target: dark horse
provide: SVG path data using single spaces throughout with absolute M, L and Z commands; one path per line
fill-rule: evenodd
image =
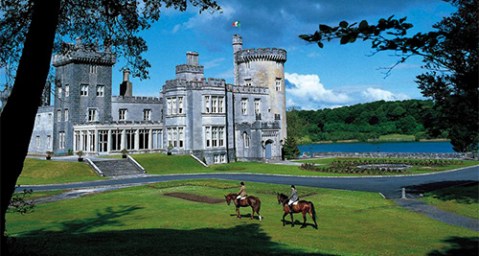
M 241 218 L 239 207 L 245 207 L 249 206 L 252 208 L 252 212 L 251 219 L 255 218 L 254 217 L 255 211 L 258 215 L 258 217 L 261 222 L 262 218 L 262 215 L 261 217 L 260 212 L 261 202 L 259 198 L 252 196 L 248 196 L 244 199 L 240 200 L 240 204 L 238 206 L 238 203 L 236 199 L 238 195 L 239 194 L 233 193 L 229 193 L 231 194 L 225 195 L 225 197 L 226 201 L 229 206 L 231 201 L 235 204 L 237 216 L 239 218 Z
M 298 201 L 298 203 L 293 205 L 292 207 L 292 211 L 290 211 L 288 204 L 287 204 L 289 200 L 287 196 L 281 193 L 281 194 L 277 193 L 277 195 L 278 203 L 283 205 L 284 214 L 282 219 L 283 223 L 283 227 L 285 224 L 285 216 L 289 213 L 291 217 L 291 225 L 294 226 L 293 212 L 294 213 L 302 213 L 303 217 L 303 225 L 300 227 L 302 228 L 306 227 L 306 213 L 309 213 L 312 218 L 314 222 L 314 228 L 317 229 L 318 227 L 316 220 L 316 214 L 314 206 L 312 202 L 303 200 Z

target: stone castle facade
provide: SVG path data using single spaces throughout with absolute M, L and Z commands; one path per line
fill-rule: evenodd
M 107 51 L 103 52 L 88 50 L 83 47 L 79 41 L 75 45 L 76 50 L 67 56 L 59 55 L 54 57 L 53 64 L 56 69 L 56 80 L 53 106 L 41 106 L 38 111 L 29 149 L 31 154 L 43 154 L 47 151 L 53 151 L 56 156 L 81 151 L 88 155 L 97 155 L 118 153 L 124 148 L 131 153 L 152 152 L 170 152 L 174 154 L 192 154 L 209 164 L 216 163 L 224 163 L 237 160 L 241 161 L 275 159 L 282 159 L 282 145 L 287 135 L 284 66 L 286 59 L 286 51 L 282 49 L 243 49 L 241 36 L 235 34 L 233 38 L 234 70 L 234 84 L 227 84 L 224 79 L 204 78 L 204 68 L 199 62 L 199 53 L 189 51 L 186 55 L 186 64 L 176 66 L 176 77 L 163 85 L 159 97 L 140 97 L 132 95 L 132 84 L 129 79 L 129 70 L 124 70 L 119 96 L 114 96 L 112 90 L 112 68 L 116 61 L 115 55 Z

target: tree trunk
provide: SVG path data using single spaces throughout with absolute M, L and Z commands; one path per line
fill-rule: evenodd
M 1 149 L 0 153 L 1 167 L 1 241 L 2 252 L 6 247 L 6 239 L 5 235 L 6 227 L 6 222 L 5 218 L 7 209 L 15 189 L 17 180 L 21 173 L 24 161 L 27 154 L 35 118 L 49 71 L 54 41 L 55 33 L 57 27 L 60 7 L 60 0 L 33 0 L 32 17 L 31 23 L 26 38 L 22 54 L 17 71 L 13 88 L 0 118 L 0 138 Z

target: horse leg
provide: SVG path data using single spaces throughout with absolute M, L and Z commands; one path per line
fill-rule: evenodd
M 251 218 L 253 221 L 254 218 L 255 208 L 252 206 L 251 205 L 252 211 Z
M 285 225 L 285 216 L 289 213 L 285 212 L 282 219 L 283 225 L 284 227 Z
M 294 221 L 293 217 L 293 213 L 291 210 L 290 214 L 291 218 L 291 226 L 294 227 Z
M 236 208 L 237 218 L 241 218 L 239 207 L 241 206 L 237 206 Z
M 304 211 L 302 212 L 303 218 L 303 223 L 301 227 L 302 228 L 306 227 L 306 212 Z

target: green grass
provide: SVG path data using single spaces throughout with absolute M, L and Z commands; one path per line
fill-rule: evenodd
M 223 199 L 223 195 L 238 190 L 237 182 L 217 180 L 199 180 L 195 181 L 176 181 L 123 189 L 72 199 L 38 205 L 33 213 L 25 215 L 7 214 L 7 234 L 16 238 L 15 246 L 21 250 L 36 250 L 37 254 L 54 255 L 193 255 L 263 255 L 268 254 L 287 255 L 425 255 L 435 250 L 442 251 L 455 246 L 460 242 L 475 243 L 479 233 L 437 222 L 420 214 L 408 211 L 374 193 L 357 192 L 298 187 L 300 195 L 313 194 L 302 199 L 314 201 L 318 217 L 319 229 L 282 226 L 282 209 L 277 203 L 275 192 L 289 193 L 289 186 L 255 183 L 247 183 L 248 193 L 260 197 L 262 201 L 261 213 L 264 217 L 263 222 L 248 219 L 249 208 L 240 208 L 244 218 L 240 220 L 234 216 L 234 207 L 225 203 L 209 204 L 184 200 L 163 195 L 169 192 L 183 192 Z M 301 217 L 295 214 L 295 220 L 300 221 Z
M 476 181 L 475 183 L 464 184 L 442 189 L 429 192 L 424 194 L 422 200 L 430 204 L 435 206 L 440 209 L 458 214 L 464 216 L 477 219 L 479 220 L 479 185 Z
M 415 137 L 414 135 L 398 134 L 390 134 L 386 135 L 383 135 L 379 136 L 378 141 L 415 141 Z
M 26 185 L 25 184 L 31 185 L 46 184 L 65 183 L 96 180 L 101 179 L 101 178 L 93 172 L 91 168 L 84 162 L 73 162 L 51 161 L 29 158 L 25 159 L 25 160 L 22 172 L 16 184 Z

